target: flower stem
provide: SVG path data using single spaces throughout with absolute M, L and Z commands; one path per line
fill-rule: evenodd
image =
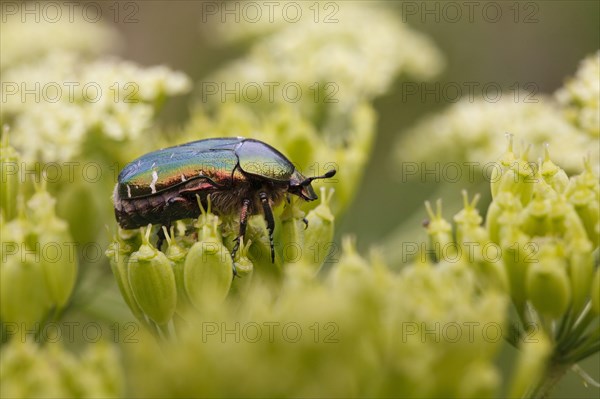
M 530 398 L 547 398 L 554 387 L 560 380 L 571 366 L 571 364 L 567 364 L 558 362 L 552 359 L 548 365 L 545 372 L 544 376 L 534 390 L 531 391 Z

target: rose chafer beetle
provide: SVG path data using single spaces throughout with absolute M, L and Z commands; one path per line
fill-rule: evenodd
M 120 172 L 113 196 L 116 219 L 123 229 L 133 229 L 153 223 L 168 226 L 174 221 L 186 218 L 197 218 L 200 214 L 196 194 L 206 208 L 209 194 L 214 212 L 222 215 L 239 214 L 240 223 L 238 236 L 232 252 L 234 256 L 245 233 L 248 217 L 262 212 L 266 221 L 270 242 L 271 258 L 274 262 L 274 247 L 273 243 L 274 221 L 272 207 L 278 204 L 289 193 L 300 197 L 307 201 L 312 201 L 318 198 L 310 183 L 314 180 L 333 177 L 337 171 L 332 170 L 321 176 L 305 178 L 284 155 L 269 145 L 258 140 L 237 137 L 233 138 L 214 138 L 196 141 L 148 153 L 131 162 Z

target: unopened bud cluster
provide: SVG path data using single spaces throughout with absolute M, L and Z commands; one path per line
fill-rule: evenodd
M 195 220 L 177 221 L 168 232 L 165 227 L 150 225 L 139 230 L 119 230 L 106 252 L 123 298 L 136 317 L 152 330 L 167 334 L 171 321 L 182 319 L 186 320 L 191 310 L 200 311 L 222 303 L 231 293 L 240 294 L 251 284 L 255 272 L 274 282 L 280 279 L 282 268 L 300 268 L 314 274 L 326 260 L 328 246 L 333 240 L 334 217 L 328 206 L 334 190 L 328 192 L 323 188 L 321 192 L 321 203 L 307 214 L 300 210 L 297 201 L 285 202 L 276 230 L 275 245 L 275 260 L 271 261 L 268 233 L 261 215 L 250 218 L 245 235 L 242 239 L 234 259 L 232 255 L 240 225 L 236 220 L 237 215 L 218 216 L 211 212 L 210 197 L 206 210 L 199 201 L 201 216 Z M 162 233 L 166 241 L 158 248 L 154 238 Z
M 0 317 L 3 322 L 24 323 L 29 329 L 45 320 L 51 311 L 58 313 L 66 305 L 75 284 L 77 272 L 77 257 L 74 243 L 69 233 L 67 223 L 55 214 L 55 200 L 47 191 L 43 183 L 35 188 L 35 192 L 25 200 L 24 195 L 25 189 L 19 180 L 6 175 L 4 166 L 8 162 L 19 161 L 19 155 L 9 144 L 5 133 L 0 150 L 0 161 L 2 165 L 2 174 L 0 204 L 1 239 L 0 288 Z
M 88 345 L 81 354 L 74 354 L 60 344 L 52 343 L 43 346 L 39 346 L 29 341 L 12 340 L 3 346 L 3 352 L 0 358 L 0 367 L 3 371 L 0 375 L 0 396 L 7 398 L 14 398 L 53 397 L 58 398 L 81 397 L 94 397 L 115 398 L 124 396 L 124 383 L 123 372 L 116 349 L 102 341 L 92 345 Z
M 458 258 L 448 251 L 434 253 L 441 266 L 456 269 L 464 266 L 475 268 L 484 278 L 480 279 L 485 288 L 493 286 L 509 293 L 525 331 L 533 324 L 540 326 L 555 345 L 553 349 L 557 361 L 563 364 L 572 364 L 598 352 L 598 337 L 591 327 L 599 320 L 600 284 L 600 270 L 594 260 L 594 252 L 598 250 L 600 229 L 599 208 L 599 180 L 588 160 L 583 160 L 584 170 L 576 176 L 568 177 L 564 170 L 552 162 L 547 147 L 544 158 L 533 164 L 527 160 L 528 147 L 520 157 L 514 154 L 511 136 L 507 150 L 499 161 L 498 175 L 491 182 L 492 201 L 488 209 L 484 225 L 475 207 L 476 199 L 470 204 L 465 195 L 465 207 L 454 218 L 456 229 L 454 237 L 451 224 L 443 219 L 440 208 L 435 214 L 428 203 L 430 219 L 427 229 L 432 243 L 437 248 L 447 246 L 450 242 L 458 249 L 472 243 L 479 243 L 475 248 L 484 248 L 489 243 L 499 250 L 499 256 L 492 259 L 476 252 L 469 257 Z

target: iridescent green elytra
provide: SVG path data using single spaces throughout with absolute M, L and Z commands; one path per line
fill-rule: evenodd
M 274 225 L 272 206 L 280 202 L 286 193 L 294 194 L 310 202 L 318 198 L 311 185 L 312 180 L 331 177 L 337 172 L 333 169 L 322 176 L 305 178 L 286 157 L 270 145 L 257 140 L 239 137 L 235 138 L 216 138 L 196 141 L 173 147 L 163 149 L 146 154 L 128 164 L 120 173 L 113 197 L 116 218 L 121 228 L 132 229 L 151 224 L 169 225 L 175 220 L 198 217 L 200 213 L 196 197 L 197 193 L 205 206 L 209 193 L 214 213 L 229 214 L 236 212 L 240 215 L 240 231 L 233 253 L 238 249 L 240 238 L 244 235 L 248 216 L 262 211 L 266 220 L 271 243 L 271 256 L 274 260 L 273 235 Z

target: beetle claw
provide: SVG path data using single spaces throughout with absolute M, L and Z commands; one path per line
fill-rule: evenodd
M 305 218 L 302 219 L 302 220 L 305 225 L 305 230 L 307 229 L 309 224 L 307 219 Z
M 240 277 L 238 273 L 237 272 L 237 268 L 235 263 L 232 258 L 232 273 L 233 271 L 232 282 L 237 276 L 238 278 Z
M 160 252 L 163 242 L 164 244 L 165 238 L 165 233 L 163 227 L 163 226 L 166 227 L 167 231 L 170 229 L 170 222 L 162 226 L 161 226 L 161 227 L 157 233 L 157 240 L 156 247 Z
M 262 204 L 265 219 L 269 235 L 271 258 L 272 263 L 274 263 L 275 257 L 273 236 L 275 224 L 273 215 L 268 196 L 265 192 L 260 192 L 259 197 Z

